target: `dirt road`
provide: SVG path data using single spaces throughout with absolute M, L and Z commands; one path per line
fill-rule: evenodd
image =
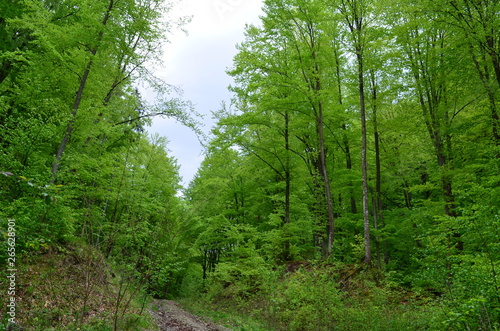
M 167 331 L 229 331 L 231 330 L 217 325 L 210 321 L 205 320 L 188 312 L 181 308 L 179 304 L 170 300 L 158 300 L 153 304 L 154 308 L 150 310 L 151 315 L 154 317 L 161 331 L 169 330 Z

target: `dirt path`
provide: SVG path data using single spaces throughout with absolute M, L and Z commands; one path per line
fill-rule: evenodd
M 210 321 L 205 320 L 188 312 L 181 308 L 179 304 L 170 300 L 158 300 L 153 303 L 154 308 L 150 310 L 151 315 L 154 317 L 161 331 L 169 330 L 167 331 L 229 331 L 229 329 L 219 326 Z

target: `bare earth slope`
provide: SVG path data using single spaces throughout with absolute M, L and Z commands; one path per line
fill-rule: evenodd
M 178 303 L 170 300 L 157 300 L 154 304 L 154 309 L 150 310 L 151 315 L 155 318 L 160 330 L 177 331 L 229 331 L 229 329 L 217 325 L 212 322 L 204 320 L 182 309 Z

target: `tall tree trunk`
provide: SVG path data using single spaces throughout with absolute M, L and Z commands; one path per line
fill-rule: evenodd
M 317 122 L 319 139 L 320 153 L 320 164 L 322 175 L 321 173 L 324 183 L 325 195 L 327 204 L 328 216 L 328 227 L 327 250 L 327 254 L 328 256 L 332 254 L 332 250 L 334 238 L 334 224 L 335 218 L 334 214 L 330 183 L 326 162 L 326 155 L 324 139 L 323 124 L 323 108 L 322 103 L 323 102 L 319 101 L 318 106 L 318 117 Z
M 356 57 L 358 73 L 358 82 L 360 109 L 362 141 L 361 152 L 362 182 L 363 221 L 364 225 L 364 239 L 365 251 L 364 262 L 369 265 L 372 259 L 371 252 L 369 208 L 368 185 L 367 145 L 366 112 L 364 84 L 365 86 L 364 75 L 364 58 L 363 54 L 366 46 L 364 39 L 365 29 L 364 24 L 366 4 L 357 0 L 342 0 L 341 6 L 341 11 L 345 19 L 353 38 L 353 46 Z
M 316 129 L 318 137 L 319 153 L 319 168 L 323 181 L 324 189 L 324 193 L 327 205 L 328 224 L 327 229 L 327 246 L 326 257 L 332 254 L 335 231 L 335 219 L 330 181 L 326 161 L 326 153 L 324 133 L 324 114 L 323 103 L 320 98 L 316 103 L 313 104 L 314 112 L 316 119 Z M 310 81 L 310 86 L 314 93 L 314 99 L 319 98 L 319 96 L 322 91 L 322 84 L 320 74 L 321 72 L 320 67 L 315 49 L 316 46 L 313 38 L 311 36 L 311 48 L 312 50 L 311 55 L 314 62 L 314 76 Z M 306 76 L 306 81 L 308 80 Z
M 344 133 L 343 137 L 344 151 L 346 159 L 346 169 L 349 171 L 353 170 L 352 169 L 352 160 L 350 146 L 349 140 L 347 139 L 347 135 Z M 353 183 L 349 182 L 350 191 L 350 195 L 349 199 L 350 201 L 351 213 L 356 215 L 358 211 L 357 208 L 356 200 L 353 187 Z M 347 128 L 345 124 L 342 125 L 342 130 L 346 132 Z
M 290 198 L 291 180 L 290 157 L 289 128 L 289 115 L 288 110 L 285 110 L 284 118 L 285 120 L 285 129 L 284 133 L 285 145 L 285 154 L 286 152 L 285 161 L 285 170 L 284 168 L 285 176 L 285 212 L 284 223 L 285 231 L 284 254 L 285 260 L 290 260 L 290 241 L 288 237 L 288 229 L 290 221 Z
M 377 114 L 378 109 L 377 104 L 378 91 L 377 90 L 377 85 L 375 77 L 375 73 L 372 69 L 370 73 L 372 93 L 372 114 L 374 133 L 375 157 L 375 170 L 376 174 L 375 193 L 375 198 L 373 202 L 374 216 L 374 228 L 376 232 L 379 228 L 379 224 L 383 219 L 382 205 L 381 178 L 380 144 L 380 140 L 378 127 Z M 379 236 L 375 234 L 375 241 L 377 260 L 377 264 L 380 269 L 381 267 L 381 263 L 380 240 Z
M 361 120 L 362 142 L 361 151 L 362 173 L 363 210 L 365 254 L 364 261 L 366 264 L 370 264 L 372 258 L 371 254 L 369 209 L 368 194 L 368 176 L 367 153 L 367 140 L 366 117 L 366 111 L 364 91 L 364 79 L 363 56 L 362 51 L 358 45 L 356 53 L 358 64 L 358 79 L 359 89 L 360 111 Z
M 80 106 L 83 95 L 83 93 L 87 83 L 89 75 L 93 65 L 93 59 L 96 55 L 101 44 L 104 33 L 104 29 L 110 17 L 111 12 L 115 4 L 115 0 L 110 0 L 101 24 L 102 28 L 97 37 L 95 46 L 90 52 L 90 59 L 87 64 L 79 84 L 72 110 L 70 122 L 68 124 L 61 142 L 58 148 L 52 168 L 52 183 L 55 182 L 61 159 L 72 133 L 77 113 Z
M 86 69 L 80 81 L 79 87 L 77 91 L 75 101 L 72 110 L 72 116 L 68 125 L 65 131 L 65 133 L 57 151 L 55 160 L 52 167 L 52 183 L 54 183 L 56 179 L 56 175 L 58 171 L 61 159 L 71 135 L 78 108 L 79 108 L 83 94 L 84 89 L 92 66 L 92 59 L 87 65 Z M 91 53 L 94 57 L 98 49 L 94 49 Z

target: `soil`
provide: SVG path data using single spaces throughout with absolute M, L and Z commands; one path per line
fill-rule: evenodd
M 155 319 L 160 330 L 177 331 L 228 331 L 231 330 L 218 325 L 217 325 L 210 321 L 194 315 L 186 311 L 176 302 L 169 300 L 156 300 L 153 305 L 153 309 L 150 309 L 150 313 Z

